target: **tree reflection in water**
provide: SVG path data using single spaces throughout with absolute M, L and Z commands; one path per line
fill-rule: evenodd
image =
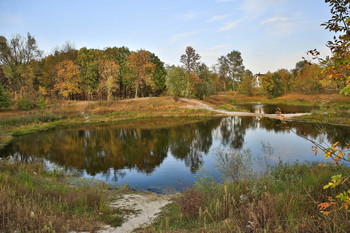
M 203 164 L 205 155 L 209 153 L 212 147 L 222 146 L 229 150 L 240 150 L 244 147 L 247 131 L 264 130 L 275 134 L 285 133 L 286 129 L 280 128 L 278 120 L 265 118 L 243 117 L 227 117 L 207 120 L 199 122 L 178 124 L 174 126 L 167 126 L 157 125 L 156 119 L 153 123 L 154 128 L 146 128 L 138 125 L 125 127 L 112 125 L 104 126 L 87 126 L 83 128 L 54 130 L 21 137 L 0 151 L 1 157 L 13 156 L 20 160 L 29 162 L 35 158 L 49 161 L 63 167 L 77 169 L 81 173 L 85 172 L 90 175 L 102 174 L 110 180 L 116 181 L 125 176 L 128 170 L 149 175 L 164 162 L 165 158 L 171 156 L 177 160 L 183 161 L 184 165 L 194 174 Z M 319 139 L 323 137 L 331 143 L 337 141 L 344 144 L 350 140 L 349 127 L 322 126 L 324 133 L 320 132 L 319 127 L 313 124 L 290 122 L 289 125 L 299 134 L 314 139 Z M 261 140 L 255 143 L 260 144 Z

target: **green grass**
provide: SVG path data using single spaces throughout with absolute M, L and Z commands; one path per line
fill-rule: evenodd
M 346 232 L 350 227 L 350 216 L 344 211 L 335 212 L 327 216 L 318 212 L 316 202 L 322 202 L 327 200 L 327 196 L 335 195 L 340 190 L 323 190 L 322 186 L 327 183 L 332 175 L 350 171 L 348 167 L 346 170 L 332 167 L 322 168 L 315 165 L 306 165 L 296 164 L 291 166 L 281 164 L 267 176 L 262 178 L 252 177 L 248 179 L 220 184 L 214 182 L 209 179 L 199 180 L 194 186 L 177 197 L 174 203 L 168 206 L 153 226 L 147 228 L 145 232 Z
M 98 229 L 102 222 L 114 225 L 120 225 L 123 219 L 119 211 L 110 208 L 105 194 L 107 186 L 102 184 L 94 187 L 87 185 L 73 186 L 61 181 L 65 179 L 63 172 L 46 172 L 40 164 L 11 163 L 3 159 L 0 163 L 0 232 L 54 232 L 87 231 L 91 232 Z
M 53 114 L 52 112 L 46 112 L 44 113 L 38 113 L 27 115 L 23 115 L 16 117 L 9 118 L 0 120 L 0 126 L 5 127 L 16 127 L 31 124 L 52 122 L 64 119 L 66 118 L 66 116 Z
M 350 104 L 332 104 L 330 105 L 324 106 L 317 110 L 312 111 L 310 115 L 301 116 L 296 118 L 297 119 L 303 120 L 314 123 L 326 123 L 330 124 L 343 125 L 350 126 Z

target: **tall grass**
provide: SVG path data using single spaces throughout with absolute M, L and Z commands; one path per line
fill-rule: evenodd
M 189 232 L 347 232 L 350 227 L 350 215 L 344 211 L 336 212 L 326 216 L 318 212 L 316 202 L 326 201 L 328 195 L 334 195 L 338 190 L 323 190 L 323 185 L 327 183 L 332 174 L 341 172 L 332 167 L 322 168 L 315 165 L 303 165 L 299 164 L 291 165 L 280 164 L 278 167 L 274 168 L 268 176 L 263 178 L 252 177 L 251 179 L 238 180 L 224 183 L 215 183 L 209 179 L 199 180 L 193 187 L 181 194 L 173 205 L 169 206 L 167 211 L 159 218 L 156 224 L 148 228 L 148 232 L 171 231 L 176 232 L 180 231 Z
M 61 183 L 56 174 L 44 172 L 42 166 L 34 164 L 12 163 L 5 161 L 0 161 L 0 232 L 45 232 L 96 231 L 100 226 L 100 222 L 105 218 L 109 223 L 120 224 L 122 219 L 108 205 L 102 189 L 94 188 L 86 186 L 78 187 L 71 186 Z
M 31 124 L 36 123 L 43 123 L 52 122 L 60 120 L 67 118 L 66 117 L 62 115 L 58 115 L 50 112 L 46 112 L 44 113 L 38 113 L 27 115 L 20 115 L 20 116 L 3 119 L 0 120 L 0 126 L 15 127 Z

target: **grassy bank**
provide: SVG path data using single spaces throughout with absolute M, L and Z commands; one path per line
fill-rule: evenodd
M 340 103 L 338 104 L 329 104 L 311 112 L 311 115 L 307 115 L 299 117 L 296 117 L 296 119 L 314 123 L 321 123 L 336 124 L 350 126 L 350 103 Z
M 331 175 L 345 173 L 342 169 L 331 167 L 324 168 L 313 165 L 304 165 L 296 164 L 291 166 L 287 165 L 281 165 L 271 171 L 268 176 L 261 178 L 252 177 L 234 182 L 218 183 L 212 182 L 210 178 L 204 178 L 198 181 L 189 189 L 176 198 L 174 203 L 169 205 L 153 226 L 146 229 L 146 232 L 347 232 L 350 227 L 350 215 L 345 211 L 333 212 L 327 216 L 320 213 L 317 209 L 317 202 L 323 202 L 327 200 L 327 196 L 334 196 L 339 190 L 335 189 L 325 191 L 322 187 L 329 182 Z
M 219 95 L 207 97 L 206 101 L 216 108 L 232 111 L 246 111 L 240 108 L 240 104 L 269 104 L 276 105 L 312 106 L 320 108 L 311 112 L 311 115 L 296 117 L 297 120 L 300 120 L 315 123 L 323 123 L 350 126 L 350 98 L 339 94 L 319 94 L 315 95 L 293 94 L 288 94 L 278 98 L 270 99 L 264 96 L 241 96 L 232 92 L 230 93 L 223 93 Z
M 107 199 L 107 186 L 101 183 L 91 187 L 87 181 L 87 185 L 76 186 L 68 185 L 65 181 L 67 177 L 61 172 L 46 172 L 40 164 L 11 163 L 5 160 L 0 160 L 0 232 L 56 232 L 85 231 L 92 232 L 98 229 L 103 222 L 114 225 L 120 225 L 122 221 L 121 213 L 118 210 L 110 208 Z
M 171 97 L 155 97 L 153 98 L 143 98 L 126 100 L 110 101 L 58 101 L 51 104 L 47 109 L 41 110 L 20 111 L 15 109 L 11 109 L 0 112 L 0 148 L 7 144 L 15 136 L 59 127 L 63 127 L 82 124 L 115 123 L 127 120 L 161 117 L 210 117 L 216 114 L 203 109 L 195 109 L 179 99 Z M 310 122 L 349 125 L 350 105 L 350 98 L 338 94 L 326 95 L 288 95 L 273 99 L 269 99 L 263 96 L 247 97 L 228 92 L 219 95 L 208 97 L 205 102 L 215 108 L 233 111 L 247 111 L 239 108 L 239 104 L 251 104 L 258 103 L 262 104 L 287 105 L 317 106 L 321 108 L 312 112 L 312 115 L 299 117 L 296 119 Z
M 52 104 L 48 109 L 42 110 L 19 111 L 14 109 L 0 112 L 0 148 L 10 142 L 13 138 L 13 136 L 17 136 L 39 131 L 47 130 L 60 127 L 65 127 L 86 124 L 117 123 L 138 119 L 155 118 L 194 118 L 211 117 L 214 113 L 201 109 L 191 109 L 176 99 L 171 97 L 160 97 L 158 98 L 147 98 L 127 100 L 111 101 L 65 101 Z

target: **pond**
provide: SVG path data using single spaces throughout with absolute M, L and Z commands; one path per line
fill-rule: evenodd
M 280 121 L 266 118 L 244 117 L 228 117 L 202 120 L 160 119 L 134 121 L 121 125 L 111 125 L 85 126 L 76 128 L 51 130 L 19 137 L 0 152 L 1 157 L 10 157 L 26 162 L 38 160 L 43 162 L 49 168 L 63 168 L 70 171 L 74 171 L 78 176 L 92 178 L 104 181 L 110 184 L 127 184 L 134 189 L 149 190 L 160 193 L 169 192 L 181 189 L 192 184 L 202 173 L 211 176 L 219 182 L 221 178 L 220 167 L 221 155 L 226 153 L 239 152 L 251 155 L 249 161 L 254 172 L 258 174 L 263 173 L 267 166 L 272 166 L 277 164 L 281 161 L 285 163 L 304 162 L 312 162 L 324 160 L 321 155 L 315 156 L 311 149 L 312 143 L 297 135 L 302 135 L 321 142 L 330 143 L 337 141 L 344 144 L 350 141 L 350 128 L 292 122 L 288 123 L 294 133 L 280 126 Z
M 243 109 L 253 113 L 270 114 L 275 114 L 277 108 L 280 108 L 283 114 L 300 113 L 305 113 L 313 111 L 311 110 L 320 109 L 317 107 L 313 106 L 285 105 L 263 104 L 240 104 L 237 106 L 241 109 Z

